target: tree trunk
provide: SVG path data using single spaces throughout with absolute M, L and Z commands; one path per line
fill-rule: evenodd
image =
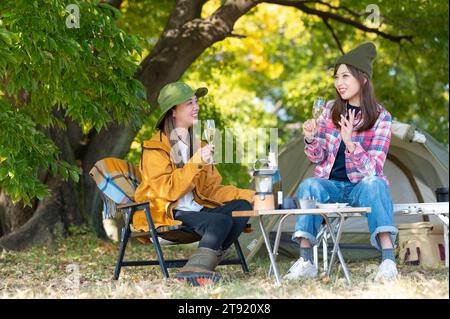
M 0 236 L 11 232 L 15 230 L 24 224 L 30 219 L 34 212 L 34 208 L 28 206 L 24 207 L 23 203 L 14 204 L 9 197 L 4 191 L 0 191 Z
M 30 209 L 18 204 L 8 206 L 10 200 L 7 196 L 3 196 L 0 201 L 6 209 L 4 224 L 9 226 L 14 219 L 12 214 L 17 214 L 17 216 L 32 215 L 27 221 L 17 228 L 3 229 L 6 230 L 0 240 L 0 247 L 10 250 L 21 250 L 33 245 L 51 242 L 59 235 L 64 236 L 68 234 L 68 228 L 71 224 L 80 225 L 82 221 L 79 206 L 79 194 L 77 186 L 73 181 L 64 181 L 60 176 L 47 178 L 44 182 L 48 186 L 51 195 L 43 200 L 36 203 L 35 208 L 30 215 Z M 58 147 L 61 151 L 61 159 L 73 164 L 75 164 L 72 148 L 66 134 L 58 129 L 50 129 L 48 133 Z
M 33 245 L 48 243 L 52 243 L 55 238 L 68 235 L 68 225 L 79 223 L 77 201 L 73 194 L 77 194 L 76 185 L 72 182 L 65 182 L 60 178 L 51 177 L 47 184 L 51 192 L 50 196 L 39 202 L 38 206 L 33 215 L 24 225 L 12 232 L 0 238 L 0 247 L 10 250 L 22 250 Z

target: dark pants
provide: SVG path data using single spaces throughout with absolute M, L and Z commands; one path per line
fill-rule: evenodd
M 174 215 L 175 219 L 182 221 L 183 224 L 202 236 L 198 247 L 209 248 L 215 250 L 222 249 L 224 250 L 231 246 L 241 233 L 245 227 L 249 218 L 247 217 L 232 218 L 232 211 L 238 211 L 251 210 L 253 209 L 250 203 L 245 200 L 234 200 L 216 208 L 205 208 L 198 212 L 194 211 L 183 211 L 177 210 Z

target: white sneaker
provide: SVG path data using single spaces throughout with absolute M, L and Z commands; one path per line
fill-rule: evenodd
M 314 264 L 309 261 L 305 262 L 303 258 L 302 257 L 294 263 L 288 271 L 286 275 L 285 274 L 284 279 L 291 280 L 299 280 L 302 278 L 313 278 L 317 277 L 318 271 Z
M 397 269 L 396 264 L 395 262 L 389 259 L 385 259 L 380 265 L 377 273 L 375 277 L 376 282 L 377 281 L 390 280 L 394 280 L 396 277 L 398 273 Z

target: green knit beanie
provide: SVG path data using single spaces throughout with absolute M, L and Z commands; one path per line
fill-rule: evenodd
M 335 66 L 340 64 L 344 64 L 351 65 L 366 73 L 372 79 L 372 67 L 373 61 L 377 54 L 375 45 L 370 42 L 366 43 L 362 44 L 356 48 L 341 56 L 337 60 Z

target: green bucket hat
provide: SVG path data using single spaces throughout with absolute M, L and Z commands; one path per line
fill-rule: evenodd
M 208 92 L 208 89 L 204 87 L 193 90 L 190 86 L 183 82 L 176 82 L 165 85 L 161 90 L 158 99 L 158 104 L 161 110 L 161 114 L 155 125 L 155 129 L 158 129 L 167 112 L 175 106 L 182 103 L 187 101 L 195 95 L 198 98 L 205 96 Z
M 337 60 L 335 66 L 339 64 L 344 64 L 351 65 L 366 73 L 372 79 L 372 67 L 373 61 L 377 55 L 376 48 L 374 44 L 370 42 L 362 44 L 356 48 L 341 56 Z

